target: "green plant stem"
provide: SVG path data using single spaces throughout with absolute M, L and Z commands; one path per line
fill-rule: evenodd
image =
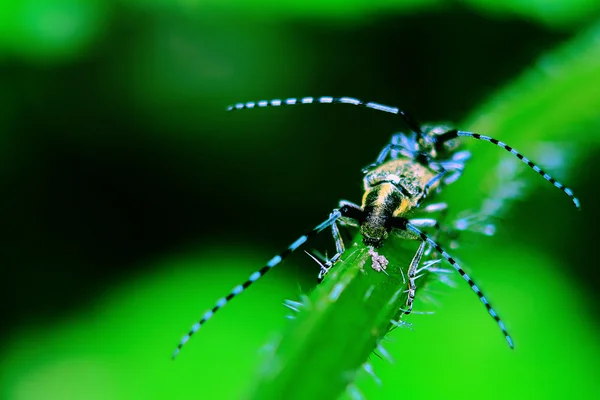
M 273 351 L 260 373 L 257 386 L 249 398 L 256 399 L 336 399 L 354 379 L 356 374 L 392 326 L 391 321 L 397 321 L 402 315 L 399 309 L 404 307 L 407 299 L 406 283 L 407 270 L 416 248 L 415 242 L 394 238 L 388 240 L 385 247 L 378 251 L 390 261 L 386 273 L 374 271 L 368 250 L 357 236 L 355 244 L 348 249 L 342 258 L 306 300 L 287 330 L 273 345 Z M 427 275 L 417 281 L 420 286 L 426 283 Z

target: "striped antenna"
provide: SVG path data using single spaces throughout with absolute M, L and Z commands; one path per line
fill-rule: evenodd
M 557 181 L 538 166 L 518 151 L 510 146 L 492 137 L 471 132 L 455 130 L 451 130 L 437 137 L 436 140 L 440 143 L 456 138 L 460 136 L 464 137 L 468 137 L 489 142 L 511 153 L 552 184 L 557 188 L 564 192 L 573 202 L 577 209 L 581 209 L 579 199 L 573 194 L 572 190 L 566 187 L 561 183 Z
M 263 276 L 274 267 L 280 263 L 294 251 L 304 244 L 308 239 L 328 227 L 343 214 L 338 210 L 334 210 L 328 219 L 307 233 L 300 237 L 285 250 L 271 259 L 268 263 L 259 270 L 253 273 L 245 282 L 234 287 L 228 295 L 219 299 L 211 310 L 206 311 L 202 318 L 198 322 L 194 324 L 190 330 L 181 340 L 173 354 L 173 360 L 178 355 L 182 347 L 189 341 L 190 337 L 200 329 L 204 323 L 211 319 L 218 310 L 222 308 L 234 298 Z
M 316 98 L 312 97 L 264 100 L 256 102 L 237 103 L 227 107 L 227 111 L 256 108 L 273 107 L 302 104 L 333 104 L 337 103 L 354 105 L 373 109 L 402 116 L 406 123 L 413 131 L 419 135 L 423 135 L 422 129 L 416 121 L 405 112 L 395 107 L 388 106 L 373 102 L 366 102 L 350 97 L 337 97 L 324 96 Z M 577 208 L 580 209 L 580 203 L 571 190 L 553 178 L 534 163 L 513 148 L 502 142 L 491 137 L 475 133 L 464 131 L 453 130 L 438 136 L 437 141 L 442 142 L 453 139 L 459 136 L 469 137 L 490 142 L 506 150 L 514 155 L 552 184 L 569 196 Z
M 561 183 L 557 181 L 548 174 L 537 165 L 515 149 L 508 145 L 498 140 L 491 137 L 475 133 L 464 131 L 456 131 L 457 136 L 469 137 L 480 140 L 484 140 L 502 148 L 511 153 L 552 184 L 557 188 L 563 191 L 566 195 L 570 197 L 577 209 L 581 209 L 579 199 L 573 194 L 572 190 L 566 187 Z
M 479 298 L 498 325 L 504 335 L 509 347 L 514 348 L 514 343 L 503 322 L 482 292 L 475 283 L 450 255 L 442 249 L 440 245 L 417 228 L 411 224 L 404 218 L 395 218 L 395 227 L 405 230 L 409 230 L 415 233 L 423 242 L 427 242 L 439 252 L 443 258 L 447 260 L 469 285 Z
M 322 96 L 317 98 L 313 97 L 293 98 L 281 99 L 263 100 L 255 102 L 237 103 L 227 107 L 227 111 L 257 108 L 273 107 L 297 105 L 308 104 L 348 104 L 372 109 L 402 116 L 409 127 L 417 134 L 423 134 L 420 125 L 410 116 L 406 112 L 394 107 L 384 105 L 374 102 L 366 102 L 350 97 L 338 97 Z

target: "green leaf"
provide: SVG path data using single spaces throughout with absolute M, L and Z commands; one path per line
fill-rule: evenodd
M 109 12 L 109 6 L 101 0 L 20 0 L 18 1 L 8 1 L 0 3 L 0 49 L 23 58 L 46 62 L 76 58 L 86 51 L 87 47 L 105 30 Z
M 482 12 L 497 16 L 512 16 L 517 15 L 534 20 L 552 27 L 562 28 L 573 27 L 575 28 L 583 22 L 587 22 L 597 17 L 600 13 L 600 7 L 597 1 L 593 0 L 505 0 L 498 1 L 480 0 L 462 0 L 462 2 L 471 6 Z
M 385 256 L 389 262 L 386 272 L 374 270 L 370 252 L 359 235 L 355 239 L 356 243 L 344 253 L 342 260 L 335 264 L 325 279 L 300 306 L 294 320 L 282 335 L 269 346 L 274 351 L 260 371 L 257 387 L 248 398 L 259 399 L 277 399 L 336 398 L 353 382 L 362 365 L 366 363 L 374 350 L 392 327 L 403 326 L 399 320 L 404 314 L 399 310 L 406 307 L 408 266 L 415 252 L 415 243 L 395 237 L 387 240 L 386 245 L 377 252 Z M 417 282 L 419 293 L 427 284 L 429 273 L 425 272 Z M 385 354 L 386 350 L 379 345 L 379 352 Z

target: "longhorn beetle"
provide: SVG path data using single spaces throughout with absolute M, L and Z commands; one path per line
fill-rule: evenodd
M 401 116 L 412 132 L 408 134 L 400 133 L 394 134 L 391 140 L 382 150 L 374 163 L 363 169 L 365 190 L 361 205 L 342 200 L 338 208 L 333 210 L 325 221 L 300 237 L 285 250 L 268 261 L 262 268 L 250 275 L 245 282 L 234 287 L 226 297 L 220 298 L 212 309 L 208 310 L 182 339 L 173 355 L 174 359 L 183 346 L 215 313 L 311 238 L 325 229 L 331 227 L 337 253 L 321 267 L 320 278 L 339 260 L 345 250 L 337 224 L 359 227 L 364 244 L 372 250 L 382 246 L 390 234 L 422 242 L 411 264 L 409 274 L 409 296 L 405 313 L 411 312 L 414 296 L 417 267 L 426 243 L 438 252 L 462 277 L 476 294 L 497 323 L 510 347 L 514 348 L 513 341 L 500 318 L 479 288 L 452 257 L 431 237 L 419 228 L 435 227 L 439 230 L 439 223 L 434 219 L 407 219 L 410 213 L 419 209 L 428 213 L 446 209 L 445 203 L 432 204 L 420 209 L 421 204 L 432 190 L 440 190 L 443 186 L 454 182 L 459 178 L 470 155 L 468 151 L 459 151 L 458 137 L 466 137 L 489 142 L 511 153 L 571 198 L 576 208 L 580 209 L 580 203 L 571 190 L 551 177 L 538 166 L 512 147 L 492 137 L 442 126 L 421 126 L 405 112 L 397 108 L 347 97 L 324 97 L 315 98 L 311 97 L 241 103 L 229 106 L 227 111 L 301 104 L 329 104 L 340 103 L 369 108 Z

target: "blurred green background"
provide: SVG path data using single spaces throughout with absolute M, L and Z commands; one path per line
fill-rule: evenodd
M 396 329 L 386 347 L 395 360 L 394 364 L 372 358 L 381 386 L 365 375 L 356 383 L 367 398 L 597 398 L 600 388 L 596 375 L 600 349 L 597 334 L 600 299 L 595 237 L 600 220 L 597 197 L 599 174 L 593 160 L 600 155 L 600 6 L 593 0 L 500 1 L 382 0 L 260 1 L 24 0 L 0 3 L 0 172 L 2 188 L 1 299 L 0 399 L 84 399 L 241 398 L 251 383 L 270 338 L 287 323 L 281 301 L 312 290 L 318 270 L 301 251 L 229 306 L 191 340 L 175 363 L 169 359 L 182 334 L 220 297 L 305 231 L 323 220 L 340 199 L 361 200 L 361 168 L 372 162 L 391 134 L 406 127 L 397 117 L 347 106 L 312 106 L 224 113 L 225 105 L 240 101 L 313 95 L 350 96 L 405 108 L 422 121 L 449 121 L 500 138 L 546 166 L 549 171 L 572 187 L 582 201 L 583 212 L 576 212 L 565 196 L 514 160 L 524 190 L 520 200 L 507 202 L 496 237 L 470 241 L 454 252 L 485 290 L 509 326 L 517 347 L 510 352 L 496 327 L 464 282 L 430 295 L 435 303 L 416 302 L 415 309 L 436 311 L 435 316 L 411 315 L 414 330 Z M 502 188 L 495 171 L 509 155 L 484 143 L 468 143 L 475 157 L 462 179 L 442 194 L 454 213 L 479 209 L 486 198 Z M 321 250 L 332 247 L 328 233 L 312 245 Z

